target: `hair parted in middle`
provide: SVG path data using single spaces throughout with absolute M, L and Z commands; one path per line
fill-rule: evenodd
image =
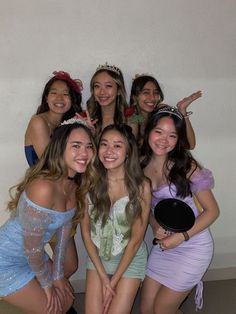
M 78 186 L 76 194 L 78 214 L 77 218 L 82 218 L 85 204 L 85 196 L 88 191 L 93 185 L 96 179 L 96 171 L 94 165 L 96 154 L 96 148 L 91 130 L 88 127 L 81 123 L 73 123 L 69 124 L 64 124 L 57 127 L 54 131 L 51 139 L 43 154 L 36 165 L 28 169 L 24 178 L 18 185 L 14 186 L 10 190 L 11 201 L 8 204 L 8 210 L 14 210 L 16 207 L 20 196 L 30 182 L 38 178 L 45 178 L 52 181 L 67 177 L 68 171 L 64 161 L 64 154 L 69 136 L 74 129 L 82 128 L 87 133 L 92 144 L 93 153 L 93 157 L 90 163 L 89 163 L 85 172 L 81 174 L 77 173 L 74 179 Z M 16 189 L 15 194 L 12 193 L 13 189 Z
M 141 163 L 141 167 L 144 168 L 146 167 L 152 158 L 153 152 L 149 144 L 149 136 L 151 131 L 155 129 L 158 123 L 162 118 L 167 117 L 173 120 L 175 127 L 178 139 L 176 145 L 172 151 L 168 152 L 166 160 L 164 166 L 164 173 L 170 188 L 172 183 L 176 186 L 177 192 L 177 196 L 184 197 L 191 194 L 190 183 L 190 172 L 194 172 L 198 166 L 200 167 L 199 163 L 194 159 L 189 150 L 189 143 L 187 138 L 186 127 L 185 119 L 183 119 L 181 113 L 177 114 L 177 108 L 173 111 L 171 106 L 165 105 L 165 106 L 155 110 L 149 118 L 146 125 L 144 139 L 143 144 L 141 148 L 141 155 L 143 159 Z
M 127 97 L 124 79 L 123 75 L 120 69 L 116 67 L 107 65 L 106 63 L 104 66 L 99 66 L 96 71 L 93 75 L 90 82 L 90 89 L 91 95 L 87 102 L 87 107 L 90 115 L 92 119 L 96 119 L 98 120 L 97 125 L 98 132 L 102 131 L 101 130 L 102 122 L 102 118 L 101 107 L 97 102 L 95 99 L 94 94 L 94 82 L 96 78 L 97 75 L 103 72 L 105 72 L 109 74 L 117 85 L 117 92 L 115 108 L 114 121 L 115 124 L 123 123 L 125 122 L 124 115 L 124 109 L 128 106 L 127 104 L 126 97 Z M 114 67 L 117 70 L 113 70 Z
M 141 199 L 141 191 L 145 178 L 144 174 L 140 166 L 140 164 L 136 142 L 134 135 L 133 135 L 131 127 L 125 124 L 113 124 L 105 127 L 100 136 L 98 146 L 99 151 L 99 146 L 102 139 L 105 134 L 111 131 L 118 131 L 125 140 L 127 147 L 127 155 L 124 164 L 124 182 L 128 192 L 129 201 L 125 208 L 127 219 L 127 223 L 132 224 L 136 217 L 141 217 L 142 208 L 140 203 Z M 97 183 L 93 190 L 91 194 L 91 199 L 94 206 L 93 211 L 95 215 L 95 220 L 101 219 L 103 225 L 105 224 L 110 212 L 111 202 L 108 192 L 108 188 L 107 171 L 97 156 L 97 160 L 96 164 L 99 176 L 98 177 Z

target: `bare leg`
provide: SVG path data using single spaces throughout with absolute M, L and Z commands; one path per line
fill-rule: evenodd
M 154 314 L 174 314 L 178 313 L 179 306 L 191 290 L 183 292 L 177 292 L 168 288 L 164 286 L 161 286 L 156 296 L 154 304 Z
M 161 284 L 147 276 L 146 275 L 144 282 L 142 283 L 141 294 L 141 298 L 140 309 L 142 314 L 153 314 L 154 308 L 154 304 L 156 296 L 158 292 L 161 287 Z
M 141 281 L 140 279 L 128 278 L 122 277 L 124 278 L 121 278 L 115 290 L 117 294 L 113 297 L 109 310 L 108 314 L 129 314 L 131 311 L 138 289 L 140 285 Z
M 14 305 L 22 310 L 26 313 L 35 314 L 40 314 L 44 313 L 46 314 L 46 308 L 47 300 L 46 295 L 44 291 L 41 287 L 36 279 L 33 279 L 27 284 L 23 287 L 17 291 L 3 298 L 3 300 Z M 64 313 L 70 308 L 73 301 L 72 298 L 68 298 L 61 313 Z M 59 313 L 54 313 L 57 314 L 61 314 Z
M 100 278 L 98 274 L 95 270 L 87 270 L 86 276 L 85 305 L 85 314 L 102 314 L 103 312 L 103 302 L 102 287 Z

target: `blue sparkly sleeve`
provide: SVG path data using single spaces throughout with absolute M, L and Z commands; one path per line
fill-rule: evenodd
M 42 288 L 52 287 L 52 275 L 49 269 L 48 262 L 46 258 L 46 254 L 44 248 L 44 236 L 50 222 L 50 217 L 48 213 L 40 210 L 39 206 L 33 206 L 33 204 L 30 205 L 24 198 L 21 202 L 19 210 L 19 219 L 22 227 L 23 233 L 24 251 L 29 264 L 32 270 L 35 274 Z
M 70 237 L 72 223 L 70 219 L 68 222 L 59 229 L 57 231 L 56 235 L 57 241 L 55 251 L 55 257 L 53 263 L 53 280 L 56 280 L 61 278 L 64 277 L 64 267 L 65 253 L 67 244 Z

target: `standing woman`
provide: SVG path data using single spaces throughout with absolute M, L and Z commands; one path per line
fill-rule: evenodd
M 99 159 L 97 167 L 99 179 L 91 193 L 88 208 L 81 222 L 82 235 L 89 257 L 87 268 L 86 284 L 85 314 L 93 314 L 118 313 L 123 314 L 130 313 L 139 286 L 145 275 L 147 252 L 146 246 L 143 241 L 149 217 L 151 201 L 150 185 L 140 167 L 135 139 L 130 126 L 122 125 L 108 125 L 102 132 L 99 143 L 98 154 Z
M 202 168 L 186 149 L 187 136 L 185 119 L 175 107 L 164 106 L 152 114 L 147 124 L 143 146 L 146 153 L 142 164 L 145 173 L 152 183 L 153 196 L 152 203 L 153 208 L 159 201 L 169 198 L 177 198 L 188 204 L 192 209 L 196 218 L 193 226 L 188 232 L 168 234 L 155 220 L 153 214 L 150 215 L 150 222 L 155 238 L 159 239 L 159 245 L 153 246 L 148 261 L 146 276 L 142 287 L 141 304 L 141 314 L 169 314 L 182 313 L 177 309 L 193 287 L 197 286 L 196 305 L 199 310 L 202 306 L 202 284 L 201 280 L 211 261 L 213 254 L 213 241 L 208 228 L 219 215 L 219 208 L 211 190 L 214 185 L 214 180 L 211 172 L 207 168 Z M 195 204 L 193 196 L 197 199 L 203 209 L 201 214 Z
M 145 129 L 148 118 L 153 111 L 158 107 L 161 106 L 164 99 L 164 95 L 159 83 L 153 76 L 144 74 L 136 75 L 131 87 L 130 101 L 130 105 L 134 110 L 129 112 L 135 111 L 136 114 L 131 114 L 128 120 L 133 124 L 133 129 L 140 148 L 141 147 Z M 187 112 L 188 107 L 194 100 L 198 99 L 202 95 L 201 91 L 198 91 L 185 98 L 177 103 L 177 107 L 186 120 L 187 134 L 190 149 L 194 149 L 196 143 L 194 131 L 191 124 L 189 117 L 192 112 Z
M 38 163 L 34 166 L 28 169 L 24 178 L 16 187 L 16 191 L 9 202 L 8 207 L 12 212 L 12 216 L 0 229 L 0 298 L 18 307 L 26 313 L 39 314 L 45 313 L 50 314 L 66 313 L 73 301 L 73 290 L 64 272 L 64 261 L 71 228 L 71 221 L 76 212 L 81 216 L 84 210 L 86 193 L 91 186 L 93 175 L 93 161 L 95 157 L 95 148 L 90 131 L 86 126 L 77 120 L 73 125 L 68 121 L 56 129 L 49 144 Z M 52 262 L 45 251 L 45 244 L 49 242 L 55 232 L 57 240 L 54 258 Z M 73 181 L 67 177 L 74 177 Z
M 87 107 L 90 117 L 96 122 L 95 126 L 98 136 L 101 132 L 107 125 L 125 123 L 125 115 L 124 113 L 127 107 L 126 96 L 126 92 L 124 80 L 123 75 L 121 71 L 118 67 L 105 63 L 104 65 L 99 65 L 96 70 L 90 82 L 90 86 L 91 96 L 87 102 Z
M 26 158 L 30 166 L 34 165 L 42 155 L 46 147 L 55 128 L 64 120 L 74 117 L 76 112 L 82 112 L 81 103 L 82 97 L 81 92 L 83 88 L 81 81 L 72 79 L 68 73 L 63 71 L 53 71 L 54 76 L 45 84 L 40 105 L 37 110 L 36 114 L 32 116 L 27 128 L 25 135 L 25 152 Z

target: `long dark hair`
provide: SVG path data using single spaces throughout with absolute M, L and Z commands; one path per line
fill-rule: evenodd
M 191 184 L 190 178 L 192 173 L 196 170 L 197 166 L 200 166 L 194 158 L 186 147 L 190 147 L 187 139 L 185 118 L 181 118 L 174 114 L 170 112 L 163 112 L 163 108 L 172 108 L 168 106 L 158 109 L 150 116 L 146 126 L 143 144 L 141 150 L 141 154 L 143 158 L 141 165 L 143 169 L 147 166 L 151 159 L 153 152 L 149 144 L 149 137 L 150 133 L 156 126 L 160 120 L 164 117 L 168 117 L 172 119 L 174 123 L 178 137 L 177 143 L 173 150 L 168 153 L 164 166 L 164 174 L 166 178 L 169 185 L 174 184 L 177 190 L 177 196 L 181 197 L 185 197 L 191 195 L 190 182 Z
M 76 91 L 72 85 L 67 80 L 60 77 L 54 76 L 47 82 L 44 88 L 41 99 L 41 103 L 37 109 L 36 114 L 38 114 L 49 111 L 49 107 L 47 102 L 47 98 L 51 88 L 54 82 L 59 81 L 63 81 L 67 86 L 69 90 L 69 94 L 71 98 L 71 107 L 64 115 L 62 119 L 62 121 L 74 117 L 76 112 L 81 112 L 82 110 L 81 103 L 82 99 L 82 95 L 81 92 Z
M 102 116 L 101 107 L 96 101 L 94 95 L 94 82 L 96 78 L 97 75 L 103 72 L 107 72 L 110 75 L 117 85 L 118 91 L 116 98 L 115 111 L 113 119 L 114 119 L 114 124 L 118 124 L 126 122 L 125 121 L 124 114 L 124 110 L 127 106 L 126 96 L 126 92 L 124 80 L 122 72 L 121 72 L 119 68 L 119 74 L 111 70 L 107 69 L 100 69 L 102 70 L 97 70 L 92 77 L 90 83 L 90 89 L 91 95 L 87 102 L 87 107 L 90 115 L 92 119 L 97 119 L 98 121 L 96 125 L 96 126 L 98 133 L 101 131 L 102 123 Z
M 155 78 L 149 75 L 141 75 L 134 79 L 131 87 L 130 100 L 130 106 L 136 105 L 137 106 L 134 99 L 139 96 L 147 82 L 151 82 L 155 85 L 157 90 L 160 97 L 160 101 L 161 103 L 164 99 L 164 95 L 159 83 L 158 82 Z
M 101 134 L 99 141 L 98 148 L 104 135 L 110 131 L 115 130 L 119 132 L 123 136 L 127 143 L 127 155 L 126 159 L 124 163 L 124 169 L 125 175 L 124 179 L 125 185 L 128 191 L 129 201 L 125 208 L 127 219 L 127 223 L 133 224 L 132 223 L 136 217 L 141 217 L 142 208 L 140 202 L 141 198 L 141 194 L 140 189 L 144 182 L 145 177 L 141 168 L 139 160 L 137 147 L 134 135 L 133 135 L 131 127 L 125 124 L 121 124 L 117 125 L 113 124 L 105 127 Z M 95 214 L 95 221 L 100 218 L 102 221 L 102 225 L 104 225 L 109 215 L 111 205 L 111 201 L 109 197 L 108 192 L 107 171 L 99 159 L 97 157 L 97 168 L 99 176 L 97 183 L 94 189 L 91 194 L 91 199 L 94 205 L 93 211 Z

